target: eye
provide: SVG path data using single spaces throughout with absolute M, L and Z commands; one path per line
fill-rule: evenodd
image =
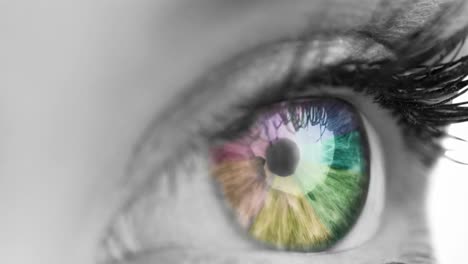
M 178 160 L 176 166 L 180 169 L 162 177 L 154 184 L 148 186 L 119 217 L 106 237 L 104 252 L 107 260 L 129 260 L 121 263 L 139 263 L 138 259 L 154 254 L 156 261 L 171 260 L 181 261 L 177 251 L 182 249 L 200 251 L 214 249 L 235 254 L 269 251 L 271 255 L 275 252 L 295 251 L 309 258 L 308 252 L 326 254 L 352 251 L 372 239 L 380 228 L 385 200 L 385 174 L 383 168 L 384 161 L 379 136 L 359 107 L 347 102 L 359 97 L 364 103 L 370 101 L 347 91 L 337 89 L 332 92 L 319 92 L 315 95 L 271 104 L 247 115 L 255 116 L 245 130 L 239 133 L 224 133 L 208 147 L 207 152 L 187 149 L 188 160 Z M 240 170 L 243 174 L 233 174 L 232 166 Z M 291 154 L 284 163 L 284 152 Z M 268 202 L 268 192 L 274 200 Z M 253 156 L 250 162 L 244 156 Z M 187 259 L 198 258 L 188 254 Z M 275 232 L 282 228 L 282 233 Z
M 182 102 L 166 111 L 144 137 L 129 170 L 135 182 L 130 197 L 112 223 L 103 240 L 102 258 L 105 262 L 124 261 L 118 263 L 177 263 L 184 262 L 216 263 L 231 262 L 272 263 L 346 263 L 350 259 L 356 259 L 357 263 L 379 260 L 383 263 L 403 262 L 427 256 L 427 238 L 421 228 L 424 218 L 423 203 L 426 165 L 437 156 L 436 139 L 441 136 L 441 128 L 450 123 L 463 121 L 466 116 L 465 109 L 446 100 L 460 95 L 465 84 L 467 58 L 431 67 L 408 66 L 405 60 L 389 61 L 381 58 L 394 58 L 388 49 L 370 39 L 351 35 L 339 35 L 300 41 L 289 41 L 270 44 L 232 60 L 198 84 L 196 93 L 189 93 Z
M 236 213 L 239 223 L 255 240 L 272 247 L 298 251 L 320 251 L 330 248 L 343 238 L 352 228 L 359 216 L 365 201 L 369 185 L 369 151 L 365 130 L 359 116 L 352 106 L 340 100 L 327 98 L 314 98 L 276 104 L 261 112 L 248 130 L 240 136 L 212 149 L 213 162 L 212 166 L 213 174 L 230 205 Z

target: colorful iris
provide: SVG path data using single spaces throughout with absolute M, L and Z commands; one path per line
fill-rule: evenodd
M 224 193 L 226 199 L 238 216 L 239 223 L 254 239 L 267 245 L 282 249 L 316 251 L 329 248 L 346 235 L 358 218 L 366 197 L 369 180 L 368 167 L 369 166 L 367 141 L 360 118 L 352 106 L 340 100 L 324 98 L 311 99 L 277 104 L 259 114 L 256 120 L 243 135 L 213 148 L 213 174 Z

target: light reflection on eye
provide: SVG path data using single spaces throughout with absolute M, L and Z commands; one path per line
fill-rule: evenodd
M 267 245 L 292 250 L 320 251 L 329 248 L 346 235 L 358 218 L 365 200 L 369 183 L 367 142 L 360 119 L 351 106 L 340 100 L 324 98 L 316 98 L 301 101 L 280 103 L 261 113 L 248 132 L 235 139 L 213 148 L 213 173 L 224 193 L 226 198 L 238 215 L 239 224 L 245 228 L 253 238 Z

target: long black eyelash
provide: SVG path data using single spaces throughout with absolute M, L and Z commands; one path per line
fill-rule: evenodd
M 412 135 L 421 142 L 430 144 L 419 144 L 422 152 L 433 152 L 442 149 L 437 142 L 443 136 L 447 136 L 444 129 L 450 124 L 468 121 L 468 101 L 456 103 L 451 102 L 468 91 L 468 55 L 455 60 L 458 53 L 465 43 L 466 28 L 445 42 L 443 52 L 428 52 L 421 55 L 424 59 L 412 57 L 411 54 L 400 54 L 404 58 L 397 61 L 383 61 L 374 63 L 356 62 L 349 62 L 328 68 L 320 72 L 314 72 L 296 84 L 297 89 L 305 89 L 306 86 L 327 84 L 335 86 L 345 85 L 374 97 L 375 101 L 385 108 L 390 109 L 398 119 L 399 123 L 404 127 L 405 134 Z M 413 66 L 414 61 L 419 63 Z
M 334 70 L 333 80 L 329 80 L 330 84 L 338 85 L 352 82 L 353 88 L 375 96 L 375 100 L 383 106 L 392 110 L 400 117 L 400 121 L 424 139 L 436 138 L 444 135 L 442 129 L 447 125 L 454 123 L 468 121 L 468 107 L 465 106 L 468 102 L 452 103 L 453 100 L 467 92 L 468 88 L 468 81 L 464 79 L 468 76 L 468 55 L 455 61 L 429 66 L 418 66 L 405 71 L 389 74 L 382 74 L 381 65 L 346 65 L 341 72 Z

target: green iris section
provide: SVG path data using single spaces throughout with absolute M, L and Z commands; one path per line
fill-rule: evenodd
M 262 208 L 256 217 L 249 231 L 256 239 L 270 245 L 291 250 L 308 251 L 320 251 L 331 247 L 349 232 L 359 216 L 366 198 L 369 180 L 367 154 L 367 144 L 360 131 L 353 130 L 346 134 L 330 136 L 326 139 L 302 144 L 304 149 L 302 159 L 295 174 L 286 178 L 275 176 Z
M 330 237 L 327 243 L 331 244 L 343 238 L 350 230 L 358 218 L 364 203 L 366 197 L 369 180 L 367 170 L 367 160 L 363 148 L 367 146 L 361 141 L 361 134 L 358 130 L 349 133 L 335 137 L 333 141 L 329 140 L 324 143 L 326 149 L 328 144 L 334 151 L 328 151 L 325 153 L 333 153 L 332 162 L 326 178 L 311 191 L 306 194 L 315 212 L 321 221 L 327 228 L 330 233 Z M 323 156 L 326 161 L 330 160 L 330 157 Z

